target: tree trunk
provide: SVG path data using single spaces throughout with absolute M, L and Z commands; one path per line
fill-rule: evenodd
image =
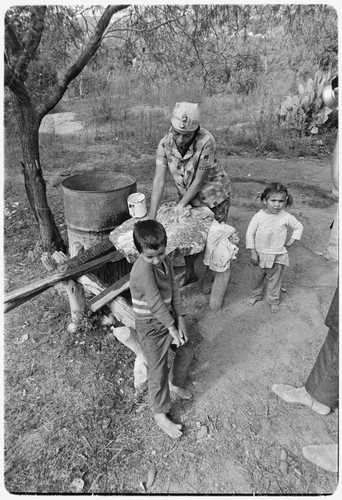
M 29 105 L 23 105 L 14 94 L 12 94 L 14 107 L 19 128 L 22 147 L 23 157 L 22 165 L 27 196 L 38 225 L 41 240 L 43 247 L 43 251 L 52 252 L 57 250 L 66 251 L 66 246 L 61 236 L 47 201 L 46 190 L 46 183 L 43 176 L 39 155 L 39 134 L 38 136 L 39 124 L 35 110 Z
M 17 33 L 16 26 L 9 15 L 5 19 L 6 30 L 5 71 L 5 84 L 11 92 L 16 117 L 19 128 L 23 154 L 22 162 L 27 196 L 37 222 L 44 251 L 49 252 L 62 250 L 67 251 L 47 201 L 46 192 L 46 185 L 42 172 L 39 155 L 39 126 L 44 116 L 55 107 L 62 97 L 71 81 L 77 77 L 100 46 L 105 32 L 114 14 L 128 7 L 128 5 L 108 5 L 97 24 L 96 28 L 77 60 L 61 75 L 57 85 L 50 89 L 49 98 L 45 101 L 36 96 L 37 106 L 33 105 L 34 100 L 32 90 L 26 87 L 29 64 L 34 60 L 39 61 L 39 47 L 45 24 L 46 6 L 29 8 L 27 36 L 22 37 Z

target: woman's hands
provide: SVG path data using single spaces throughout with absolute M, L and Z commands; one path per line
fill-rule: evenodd
M 180 204 L 177 204 L 173 209 L 173 213 L 174 219 L 177 223 L 178 222 L 184 218 L 186 218 L 190 216 L 191 214 L 191 207 L 190 205 L 184 206 Z

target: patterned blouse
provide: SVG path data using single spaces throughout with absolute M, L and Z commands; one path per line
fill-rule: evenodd
M 219 163 L 217 159 L 216 146 L 215 140 L 211 133 L 201 127 L 183 158 L 178 150 L 170 129 L 168 133 L 160 141 L 157 149 L 156 160 L 157 166 L 168 168 L 175 182 L 179 195 L 184 196 L 189 188 L 195 177 L 197 170 L 209 170 L 209 173 L 197 195 L 199 201 L 210 208 L 214 207 L 221 203 L 229 197 L 230 189 L 230 181 L 224 169 Z

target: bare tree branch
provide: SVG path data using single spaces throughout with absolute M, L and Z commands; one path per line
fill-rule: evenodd
M 46 12 L 46 6 L 42 6 L 33 8 L 31 18 L 30 25 L 23 42 L 23 50 L 14 69 L 15 72 L 23 77 L 24 81 L 27 68 L 32 59 L 33 59 L 39 45 L 44 28 L 44 20 Z
M 55 87 L 54 91 L 48 100 L 43 104 L 37 108 L 38 115 L 40 120 L 57 104 L 63 95 L 71 81 L 78 76 L 98 49 L 103 39 L 105 31 L 113 15 L 118 12 L 127 8 L 129 5 L 111 5 L 106 8 L 99 21 L 93 34 L 76 62 L 67 69 L 63 76 Z

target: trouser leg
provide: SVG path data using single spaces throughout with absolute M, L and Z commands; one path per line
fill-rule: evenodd
M 267 269 L 267 284 L 266 301 L 270 304 L 279 304 L 280 300 L 281 285 L 284 269 L 284 265 L 275 263 L 271 269 Z
M 146 325 L 136 324 L 141 342 L 143 352 L 147 360 L 148 368 L 148 386 L 150 402 L 154 413 L 166 413 L 170 410 L 171 402 L 168 380 L 168 351 L 172 338 L 167 329 L 157 321 L 151 319 Z
M 329 329 L 328 333 L 319 353 L 312 369 L 306 382 L 305 387 L 308 393 L 317 401 L 331 408 L 337 407 L 339 388 L 339 346 L 338 333 L 332 329 Z
M 251 296 L 256 299 L 260 300 L 263 298 L 264 286 L 264 281 L 266 274 L 266 270 L 257 266 L 253 266 L 252 285 Z
M 183 387 L 187 379 L 188 375 L 189 367 L 194 356 L 194 349 L 192 344 L 189 342 L 183 346 L 177 347 L 172 345 L 171 348 L 175 353 L 175 357 L 172 365 L 170 371 L 169 379 L 172 384 L 178 387 Z

